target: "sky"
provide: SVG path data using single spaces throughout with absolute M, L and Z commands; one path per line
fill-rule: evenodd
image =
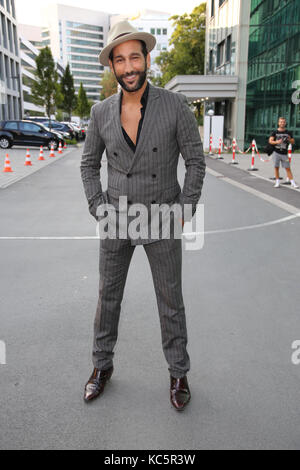
M 131 0 L 127 2 L 123 0 L 109 0 L 109 2 L 102 2 L 98 0 L 69 0 L 15 0 L 17 9 L 17 18 L 19 23 L 24 24 L 28 24 L 42 26 L 41 21 L 41 7 L 50 3 L 57 3 L 95 10 L 98 10 L 114 14 L 118 13 L 127 14 L 131 14 L 136 13 L 143 9 L 149 9 L 166 12 L 173 15 L 176 14 L 190 13 L 196 5 L 197 6 L 205 0 L 186 0 L 182 1 L 170 0 L 143 0 Z

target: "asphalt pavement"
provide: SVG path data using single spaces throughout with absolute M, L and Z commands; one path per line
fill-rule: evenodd
M 79 173 L 81 150 L 77 148 L 62 158 L 0 191 L 0 248 L 1 270 L 0 303 L 1 314 L 0 339 L 6 343 L 6 365 L 0 365 L 0 449 L 152 449 L 189 450 L 198 449 L 299 449 L 300 367 L 292 363 L 292 343 L 300 338 L 299 307 L 300 300 L 299 275 L 300 192 L 287 188 L 276 192 L 270 183 L 224 163 L 207 158 L 208 169 L 201 199 L 205 212 L 205 243 L 203 249 L 196 251 L 183 250 L 183 288 L 187 319 L 191 368 L 188 375 L 192 396 L 191 402 L 183 413 L 176 412 L 169 402 L 169 374 L 162 350 L 158 314 L 150 269 L 143 247 L 135 249 L 127 280 L 122 308 L 118 341 L 115 351 L 115 371 L 102 397 L 87 406 L 83 401 L 84 386 L 92 370 L 91 355 L 93 322 L 97 304 L 99 252 L 99 240 L 93 238 L 96 234 L 96 224 L 88 212 Z M 178 173 L 181 185 L 184 177 L 184 164 L 181 158 Z M 102 171 L 105 190 L 107 180 L 105 163 Z

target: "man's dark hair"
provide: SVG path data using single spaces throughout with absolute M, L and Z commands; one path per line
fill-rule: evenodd
M 145 58 L 146 60 L 146 58 L 148 54 L 148 53 L 147 49 L 146 44 L 143 40 L 139 40 L 139 41 L 141 44 L 142 48 L 142 52 Z M 109 55 L 109 59 L 112 63 L 113 61 L 113 49 L 112 49 Z

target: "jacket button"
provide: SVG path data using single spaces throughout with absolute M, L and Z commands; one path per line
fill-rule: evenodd
M 156 178 L 156 174 L 152 174 L 152 178 Z
M 129 173 L 127 174 L 127 178 L 129 178 L 133 175 L 130 173 Z
M 114 156 L 118 156 L 119 155 L 115 152 L 114 151 Z
M 157 152 L 158 150 L 155 146 L 153 149 L 153 152 Z

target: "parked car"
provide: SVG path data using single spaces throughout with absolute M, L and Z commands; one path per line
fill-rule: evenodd
M 0 148 L 7 149 L 13 146 L 47 146 L 50 151 L 52 144 L 56 151 L 61 141 L 62 147 L 64 144 L 64 139 L 58 132 L 50 131 L 42 124 L 26 120 L 15 120 L 13 121 L 0 121 Z
M 68 125 L 73 129 L 75 136 L 75 137 L 77 141 L 84 140 L 85 138 L 85 130 L 80 127 L 75 123 L 71 122 L 63 122 L 63 124 L 67 124 Z
M 49 120 L 49 118 L 41 117 L 32 117 L 34 118 L 29 118 L 30 121 L 41 123 L 45 126 L 51 131 L 53 130 L 59 132 L 63 135 L 65 139 L 70 139 L 71 141 L 74 137 L 75 139 L 75 134 L 72 128 L 67 124 L 63 123 L 53 120 Z

